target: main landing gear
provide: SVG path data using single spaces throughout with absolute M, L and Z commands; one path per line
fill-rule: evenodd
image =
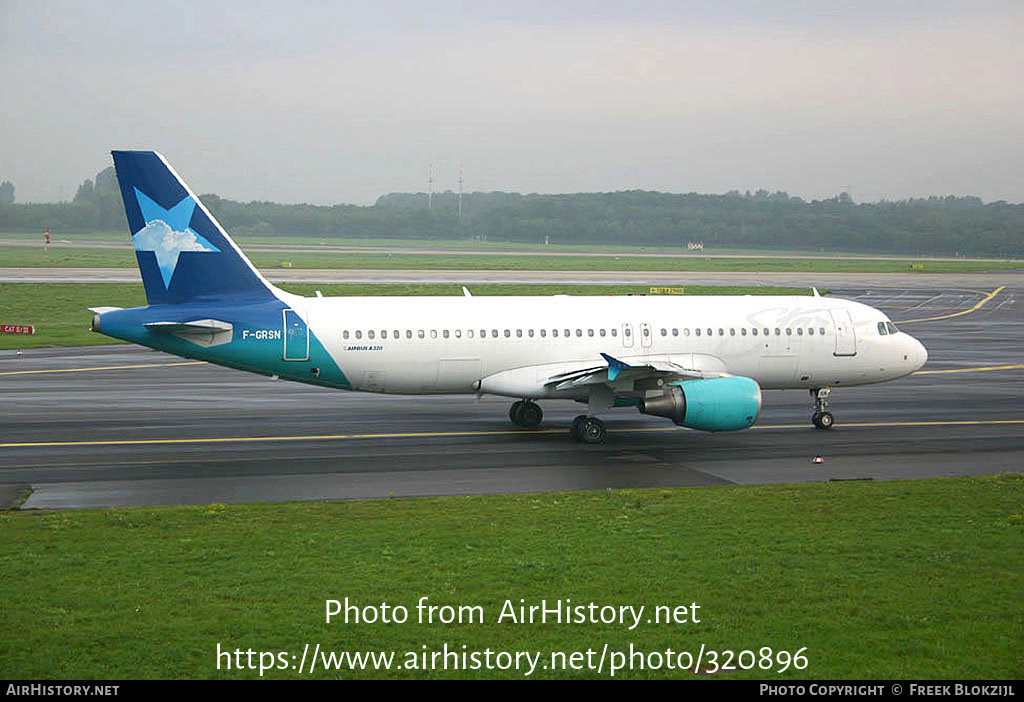
M 570 432 L 573 441 L 589 444 L 600 444 L 604 442 L 607 436 L 607 429 L 604 423 L 596 417 L 592 417 L 585 415 L 579 415 L 573 421 Z
M 831 388 L 822 388 L 818 389 L 811 389 L 810 394 L 814 403 L 814 412 L 812 416 L 812 421 L 815 427 L 822 430 L 830 429 L 834 424 L 834 418 L 831 412 L 825 410 L 829 405 L 828 399 L 831 392 Z
M 512 404 L 509 412 L 510 420 L 516 425 L 525 428 L 536 428 L 541 422 L 543 418 L 543 412 L 540 406 L 531 400 L 521 400 Z

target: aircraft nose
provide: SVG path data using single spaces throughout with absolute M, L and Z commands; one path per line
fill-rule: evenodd
M 912 346 L 911 357 L 915 367 L 915 371 L 924 366 L 928 359 L 928 353 L 926 347 L 921 342 L 916 339 L 912 338 L 913 345 Z

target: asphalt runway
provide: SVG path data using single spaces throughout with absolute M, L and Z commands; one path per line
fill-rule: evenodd
M 858 299 L 888 312 L 905 329 L 926 343 L 931 358 L 921 373 L 888 384 L 836 390 L 832 398 L 837 427 L 825 433 L 809 425 L 810 403 L 805 391 L 768 391 L 759 424 L 744 433 L 708 434 L 676 428 L 666 421 L 625 409 L 608 412 L 609 440 L 600 447 L 571 443 L 567 426 L 583 405 L 542 402 L 546 415 L 541 431 L 517 430 L 508 422 L 506 399 L 462 396 L 406 397 L 339 392 L 268 379 L 124 345 L 1 353 L 0 365 L 0 503 L 16 504 L 32 490 L 22 509 L 329 499 L 818 481 L 836 479 L 894 479 L 1020 471 L 1024 461 L 1024 313 L 1019 302 L 1024 286 L 1017 275 L 976 274 L 974 282 L 928 275 L 929 284 L 893 288 L 864 275 L 862 284 L 834 288 L 836 296 Z M 820 452 L 824 464 L 810 462 Z

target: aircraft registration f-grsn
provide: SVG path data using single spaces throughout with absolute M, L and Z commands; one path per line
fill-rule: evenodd
M 571 438 L 586 443 L 604 442 L 607 428 L 597 415 L 613 407 L 631 406 L 686 427 L 708 431 L 740 430 L 754 425 L 762 405 L 762 389 L 799 388 L 810 390 L 814 404 L 812 421 L 819 429 L 831 428 L 834 418 L 826 409 L 831 387 L 875 383 L 906 376 L 923 366 L 928 356 L 923 344 L 897 329 L 882 312 L 854 301 L 816 296 L 713 296 L 673 297 L 617 296 L 452 297 L 303 297 L 276 288 L 258 271 L 161 155 L 147 151 L 114 151 L 113 158 L 148 302 L 138 309 L 94 308 L 92 330 L 169 353 L 274 377 L 347 390 L 403 394 L 458 393 L 515 397 L 509 416 L 516 425 L 535 428 L 543 418 L 537 400 L 576 400 L 588 407 L 572 424 Z

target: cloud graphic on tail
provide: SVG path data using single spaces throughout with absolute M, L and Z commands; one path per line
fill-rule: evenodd
M 136 198 L 147 225 L 133 235 L 134 246 L 137 252 L 146 251 L 154 252 L 166 289 L 170 287 L 170 281 L 176 269 L 179 257 L 182 252 L 220 252 L 218 248 L 190 228 L 190 222 L 197 203 L 188 195 L 171 208 L 164 208 L 135 187 Z

